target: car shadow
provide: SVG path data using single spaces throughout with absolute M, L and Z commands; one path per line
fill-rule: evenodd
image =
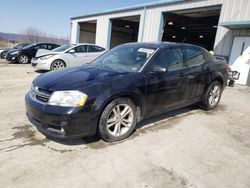
M 101 139 L 97 136 L 92 136 L 90 137 L 78 138 L 64 139 L 48 138 L 49 140 L 65 145 L 69 145 L 73 146 L 76 145 L 89 144 L 100 141 Z
M 155 124 L 156 124 L 163 120 L 167 120 L 170 118 L 176 117 L 178 116 L 182 117 L 181 115 L 185 114 L 189 115 L 192 111 L 199 109 L 200 108 L 196 105 L 191 105 L 193 106 L 190 106 L 179 109 L 164 113 L 163 114 L 150 117 L 143 120 L 139 123 L 134 131 L 134 133 L 141 130 L 142 128 L 154 123 Z M 112 145 L 112 143 L 108 143 L 102 140 L 99 136 L 95 135 L 95 136 L 81 138 L 69 139 L 60 139 L 48 138 L 51 140 L 64 145 L 68 145 L 72 146 L 77 145 L 85 145 L 91 148 L 96 149 L 107 147 L 107 146 Z M 127 139 L 132 139 L 137 136 L 134 134 L 133 134 Z
M 6 63 L 9 64 L 20 64 L 18 62 L 14 62 L 5 60 Z
M 200 109 L 198 106 L 199 105 L 191 105 L 186 107 L 185 107 L 171 111 L 163 113 L 159 115 L 156 115 L 151 117 L 145 118 L 137 125 L 137 129 L 140 129 L 150 124 L 159 122 L 163 120 L 166 120 L 170 118 L 180 116 L 180 115 L 188 113 L 195 110 Z
M 42 74 L 50 71 L 46 70 L 35 70 L 36 73 Z

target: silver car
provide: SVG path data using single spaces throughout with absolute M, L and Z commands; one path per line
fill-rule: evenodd
M 53 50 L 42 54 L 41 53 L 37 53 L 36 57 L 31 60 L 31 65 L 37 69 L 44 70 L 55 70 L 66 67 L 77 66 L 92 62 L 95 59 L 105 52 L 106 50 L 103 48 L 93 44 L 83 43 L 81 44 L 70 44 L 64 45 Z

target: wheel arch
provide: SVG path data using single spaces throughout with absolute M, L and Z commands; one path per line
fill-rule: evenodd
M 217 81 L 221 84 L 222 87 L 225 87 L 223 86 L 227 83 L 226 82 L 222 74 L 223 73 L 221 73 L 217 71 L 218 72 L 215 72 L 212 74 L 211 75 L 209 78 L 208 83 L 208 87 L 212 82 Z
M 137 122 L 139 122 L 141 120 L 143 108 L 143 101 L 144 97 L 141 95 L 137 93 L 131 92 L 123 92 L 121 93 L 115 94 L 105 100 L 103 104 L 100 109 L 101 109 L 100 112 L 98 119 L 98 124 L 99 122 L 99 120 L 102 113 L 108 104 L 117 99 L 122 98 L 127 98 L 131 100 L 135 105 L 136 106 L 136 110 Z

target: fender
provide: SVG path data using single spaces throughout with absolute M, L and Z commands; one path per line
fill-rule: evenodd
M 216 80 L 220 82 L 223 88 L 226 83 L 224 77 L 220 71 L 214 71 L 210 73 L 207 80 L 207 86 L 211 84 L 212 82 Z

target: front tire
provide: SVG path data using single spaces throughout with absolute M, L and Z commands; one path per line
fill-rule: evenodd
M 21 64 L 25 64 L 29 63 L 29 57 L 26 55 L 20 55 L 18 58 L 18 63 Z
M 99 134 L 102 139 L 109 142 L 114 142 L 122 140 L 128 137 L 133 131 L 136 125 L 136 107 L 132 101 L 130 99 L 126 98 L 121 98 L 115 100 L 108 104 L 102 113 L 102 114 L 99 120 L 98 131 Z
M 61 60 L 54 60 L 51 65 L 51 68 L 49 69 L 53 70 L 57 70 L 63 68 L 67 67 L 66 66 L 65 62 Z
M 201 107 L 204 109 L 208 110 L 212 110 L 216 108 L 220 100 L 222 92 L 222 86 L 219 81 L 215 81 L 210 84 L 210 85 L 207 89 L 203 97 L 203 101 L 201 103 Z

